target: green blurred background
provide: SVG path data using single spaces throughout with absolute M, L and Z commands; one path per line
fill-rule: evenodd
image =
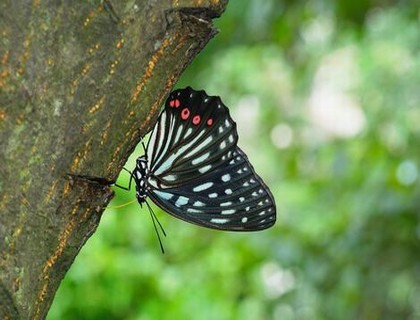
M 239 144 L 248 154 L 257 171 L 271 188 L 277 202 L 278 220 L 274 228 L 262 232 L 242 234 L 208 230 L 180 221 L 157 209 L 156 213 L 169 236 L 164 239 L 165 255 L 161 254 L 148 211 L 134 203 L 123 208 L 106 210 L 98 229 L 78 256 L 58 291 L 48 319 L 302 319 L 420 319 L 420 10 L 418 1 L 331 1 L 231 0 L 224 15 L 216 21 L 220 33 L 193 62 L 176 87 L 188 85 L 222 97 L 238 124 Z M 116 197 L 111 206 L 134 200 L 134 193 L 116 189 Z M 143 152 L 138 148 L 125 167 L 133 169 L 135 158 Z M 126 184 L 129 176 L 123 173 L 118 182 Z

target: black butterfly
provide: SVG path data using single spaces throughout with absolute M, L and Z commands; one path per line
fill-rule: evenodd
M 149 139 L 144 155 L 137 158 L 135 170 L 131 173 L 130 184 L 133 178 L 136 185 L 136 197 L 141 206 L 148 196 L 161 208 L 177 218 L 205 227 L 223 230 L 240 231 L 254 231 L 271 227 L 276 221 L 276 211 L 274 199 L 269 189 L 256 173 L 244 153 L 237 145 L 238 136 L 235 123 L 231 118 L 228 110 L 219 97 L 209 96 L 203 91 L 196 91 L 187 86 L 187 88 L 173 91 L 169 96 Z

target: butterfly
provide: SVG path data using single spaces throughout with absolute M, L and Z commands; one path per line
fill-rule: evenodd
M 276 209 L 273 195 L 261 178 L 257 175 L 244 152 L 237 146 L 238 136 L 235 123 L 230 116 L 228 109 L 218 96 L 208 96 L 205 91 L 198 91 L 188 88 L 172 91 L 166 101 L 165 106 L 153 129 L 145 150 L 145 154 L 137 158 L 135 168 L 131 173 L 129 187 L 134 179 L 136 190 L 136 198 L 141 206 L 144 202 L 151 209 L 145 199 L 149 198 L 162 209 L 175 217 L 200 226 L 221 230 L 240 231 L 256 231 L 271 227 L 276 222 Z

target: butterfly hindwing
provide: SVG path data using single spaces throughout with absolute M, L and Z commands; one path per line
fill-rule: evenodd
M 176 217 L 193 223 L 211 228 L 227 230 L 242 231 L 258 230 L 267 228 L 274 224 L 276 215 L 274 199 L 266 185 L 256 173 L 243 152 L 238 147 L 233 154 L 233 158 L 223 166 L 205 177 L 200 177 L 181 187 L 162 190 L 153 190 L 149 195 L 153 201 L 165 210 Z

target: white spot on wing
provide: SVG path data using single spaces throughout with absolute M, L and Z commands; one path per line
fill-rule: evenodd
M 220 206 L 228 206 L 233 204 L 231 203 L 233 202 L 230 201 L 226 202 L 220 203 Z
M 197 186 L 194 188 L 193 189 L 194 192 L 200 192 L 209 188 L 213 186 L 213 183 L 212 182 L 208 182 Z
M 204 203 L 200 201 L 196 201 L 193 203 L 193 207 L 194 206 L 200 207 L 205 206 L 205 203 Z
M 174 195 L 170 193 L 157 190 L 152 191 L 159 197 L 162 199 L 167 200 L 171 199 L 173 196 Z
M 229 210 L 223 210 L 222 209 L 221 214 L 231 214 L 235 213 L 236 210 L 232 209 L 227 209 Z
M 228 195 L 232 194 L 232 189 L 229 188 L 225 190 L 225 193 Z
M 188 137 L 192 132 L 193 131 L 192 128 L 188 128 L 186 132 L 185 137 Z
M 209 220 L 213 223 L 223 224 L 229 221 L 231 219 L 212 218 L 214 219 Z
M 174 181 L 178 178 L 176 177 L 178 176 L 170 174 L 168 175 L 167 175 L 161 178 L 164 180 L 169 181 Z
M 241 221 L 243 222 L 241 223 L 245 223 L 249 220 L 248 219 L 247 217 L 243 217 Z
M 212 193 L 207 196 L 210 198 L 217 198 L 218 196 L 218 194 L 216 193 Z
M 179 196 L 179 197 L 175 203 L 175 206 L 179 207 L 188 203 L 188 198 L 183 196 Z
M 207 165 L 205 166 L 198 169 L 198 170 L 200 173 L 204 173 L 210 170 L 212 166 L 211 165 Z
M 192 160 L 192 164 L 195 165 L 204 161 L 210 156 L 210 152 L 208 152 L 204 154 L 199 157 Z
M 230 180 L 231 178 L 230 174 L 224 174 L 221 179 L 222 179 L 222 181 L 226 182 Z

